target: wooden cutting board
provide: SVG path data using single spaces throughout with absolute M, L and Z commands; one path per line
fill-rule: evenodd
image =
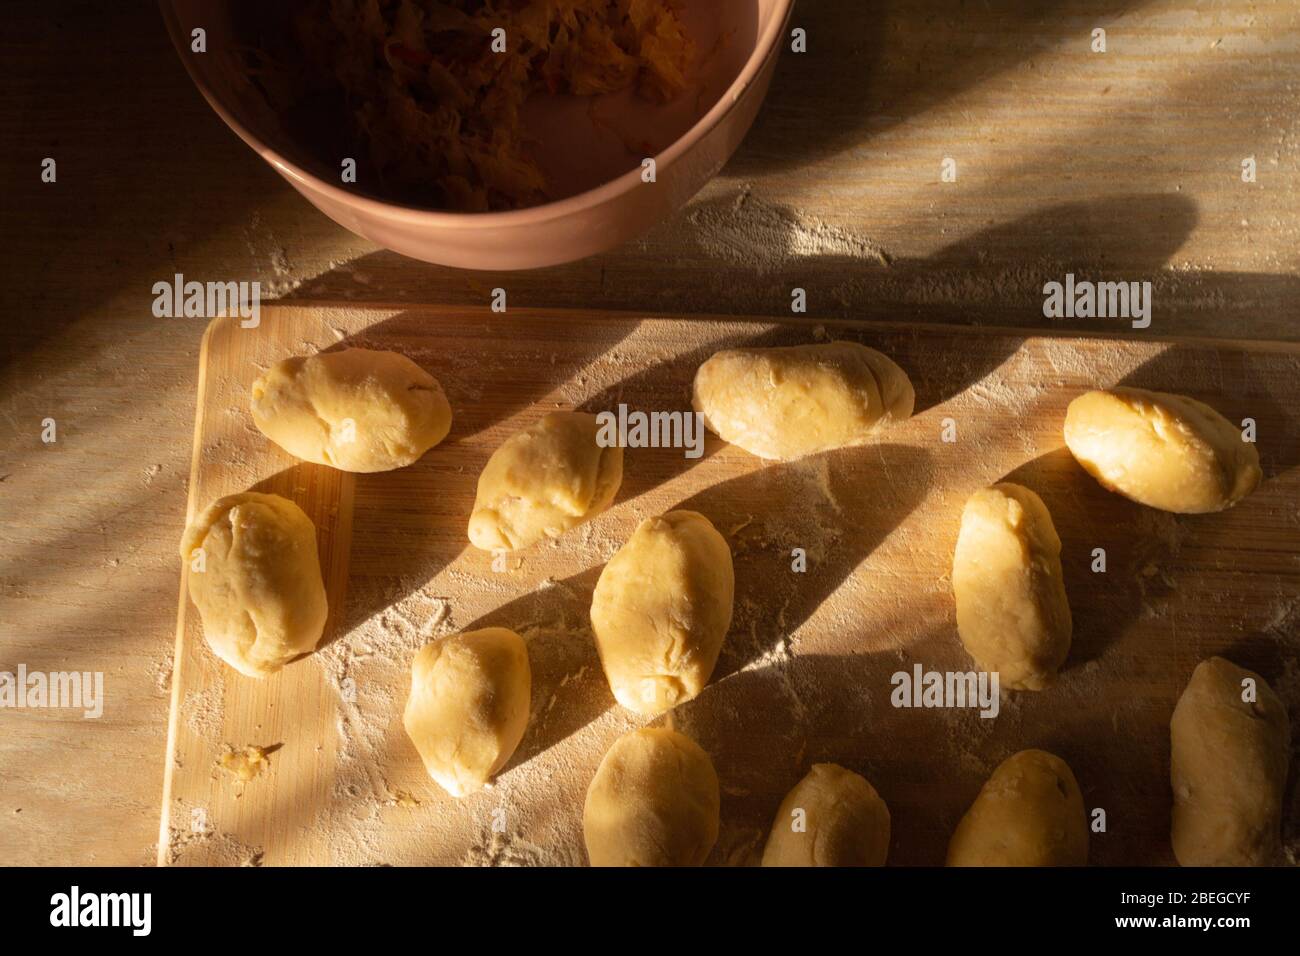
M 710 687 L 670 717 L 711 754 L 723 786 L 722 829 L 712 863 L 754 863 L 781 798 L 814 762 L 833 761 L 867 775 L 891 807 L 893 864 L 941 864 L 952 829 L 994 766 L 1016 750 L 1041 746 L 1067 759 L 1090 807 L 1106 810 L 1106 831 L 1091 836 L 1091 861 L 1101 864 L 1169 864 L 1168 717 L 1196 662 L 1217 653 L 1262 672 L 1295 708 L 1300 699 L 1300 349 L 1262 344 L 1039 336 L 976 329 L 628 315 L 422 308 L 402 309 L 266 306 L 256 330 L 218 319 L 203 340 L 188 515 L 222 495 L 256 487 L 292 497 L 316 522 L 332 615 L 322 649 L 264 682 L 241 677 L 210 654 L 182 580 L 158 860 L 172 864 L 582 864 L 581 809 L 585 789 L 610 742 L 642 721 L 617 707 L 603 680 L 586 617 L 597 573 L 642 518 L 682 505 L 706 513 L 732 544 L 737 578 L 736 617 Z M 553 408 L 687 410 L 694 369 L 718 347 L 794 343 L 854 338 L 892 355 L 916 383 L 917 415 L 873 444 L 787 464 L 766 464 L 711 437 L 698 462 L 670 449 L 629 449 L 623 489 L 613 509 L 557 542 L 497 560 L 468 546 L 465 532 L 478 473 L 499 442 Z M 1004 478 L 1027 484 L 1045 499 L 1064 543 L 1063 563 L 1075 621 L 1074 643 L 1059 685 L 1043 693 L 1005 693 L 996 720 L 970 710 L 893 708 L 893 673 L 970 668 L 956 637 L 948 572 L 962 504 L 972 490 Z M 260 435 L 247 412 L 249 384 L 273 361 L 344 343 L 402 351 L 440 379 L 456 411 L 451 436 L 411 468 L 358 477 L 295 461 Z M 1265 478 L 1256 494 L 1224 514 L 1184 517 L 1155 512 L 1104 491 L 1073 462 L 1060 439 L 1065 406 L 1081 389 L 1123 383 L 1182 392 L 1207 400 L 1231 419 L 1255 418 Z M 507 624 L 527 638 L 533 671 L 532 718 L 520 750 L 490 790 L 456 802 L 430 783 L 400 724 L 413 653 L 436 636 L 484 624 Z M 246 783 L 217 767 L 224 747 L 268 747 L 270 768 Z M 1091 571 L 1094 548 L 1106 549 L 1106 572 Z M 793 549 L 805 549 L 807 571 L 792 571 Z M 1293 787 L 1288 799 L 1290 837 L 1298 816 Z

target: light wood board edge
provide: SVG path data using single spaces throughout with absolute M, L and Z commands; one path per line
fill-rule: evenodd
M 188 593 L 188 562 L 180 560 L 179 592 L 176 631 L 174 641 L 164 773 L 156 865 L 165 866 L 170 845 L 170 826 L 180 704 L 181 682 L 179 678 L 183 657 L 186 620 L 189 606 Z M 229 321 L 229 317 L 218 317 L 210 322 L 205 329 L 200 345 L 194 426 L 185 518 L 186 528 L 192 522 L 196 509 L 197 479 L 200 466 L 209 352 L 213 333 L 220 323 Z

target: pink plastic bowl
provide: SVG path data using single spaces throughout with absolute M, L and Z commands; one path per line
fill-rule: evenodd
M 677 211 L 725 165 L 748 131 L 767 92 L 790 17 L 793 0 L 713 0 L 689 4 L 698 48 L 708 50 L 697 86 L 666 107 L 654 107 L 627 97 L 605 97 L 593 104 L 585 100 L 544 104 L 538 120 L 542 167 L 567 196 L 540 206 L 511 212 L 463 213 L 430 211 L 383 200 L 324 178 L 335 164 L 303 153 L 258 91 L 249 84 L 233 51 L 235 32 L 228 11 L 234 6 L 217 0 L 159 0 L 172 40 L 194 81 L 218 116 L 311 203 L 343 227 L 384 247 L 424 261 L 470 269 L 528 269 L 574 261 L 615 247 Z M 654 147 L 655 182 L 644 182 L 641 161 L 627 153 L 628 136 Z M 206 53 L 191 52 L 193 30 L 205 30 Z M 605 114 L 593 125 L 591 114 Z

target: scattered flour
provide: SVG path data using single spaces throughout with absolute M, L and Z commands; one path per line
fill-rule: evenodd
M 728 203 L 697 206 L 686 216 L 694 229 L 694 238 L 712 258 L 746 264 L 760 274 L 771 272 L 797 260 L 831 256 L 870 262 L 883 266 L 890 265 L 890 258 L 878 244 L 866 237 L 815 218 L 800 215 L 784 206 L 769 203 L 754 196 L 751 187 L 743 186 Z

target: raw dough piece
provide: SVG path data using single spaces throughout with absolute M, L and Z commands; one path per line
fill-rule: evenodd
M 1217 656 L 1199 664 L 1178 702 L 1171 721 L 1171 783 L 1174 797 L 1171 839 L 1176 858 L 1182 866 L 1255 866 L 1275 864 L 1279 857 L 1282 804 L 1289 759 L 1290 730 L 1286 708 L 1262 677 Z M 1254 680 L 1255 701 L 1243 701 L 1243 680 Z
M 1041 750 L 1025 750 L 1010 757 L 995 770 L 959 824 L 950 842 L 947 860 L 948 866 L 1085 866 L 1087 861 L 1088 827 L 1080 789 L 1068 765 L 1058 757 Z
M 1176 513 L 1205 513 L 1226 509 L 1254 490 L 1261 478 L 1258 453 L 1254 444 L 1243 440 L 1241 430 L 1209 406 L 1185 396 L 1119 386 L 1107 391 L 1089 391 L 1070 402 L 1064 427 L 1065 441 L 1076 460 L 1105 487 L 1144 505 Z
M 715 354 L 698 369 L 694 382 L 694 408 L 703 415 L 706 426 L 725 440 L 763 459 L 788 460 L 840 447 L 864 444 L 886 425 L 909 418 L 914 406 L 914 390 L 905 372 L 883 354 L 853 341 L 811 345 L 727 350 Z
M 1040 690 L 1052 683 L 1070 648 L 1072 624 L 1060 559 L 1061 544 L 1046 506 L 1033 491 L 1013 483 L 1000 483 L 974 493 L 965 505 L 953 565 L 952 579 L 960 639 L 981 670 L 999 673 L 999 685 L 1011 689 Z
M 694 741 L 678 732 L 663 728 L 644 728 L 620 737 L 605 755 L 587 791 L 583 815 L 585 841 L 591 866 L 698 866 L 704 862 L 717 839 L 720 819 L 720 786 L 710 758 Z
M 214 501 L 183 534 L 180 555 L 189 567 L 188 590 L 201 615 L 205 639 L 218 657 L 245 675 L 263 678 L 296 657 L 313 651 L 322 635 L 327 615 L 327 600 L 319 563 L 314 523 L 295 503 L 277 495 L 246 491 Z M 196 570 L 194 551 L 202 550 L 202 571 Z
M 292 357 L 279 362 L 256 380 L 251 389 L 251 411 L 257 427 L 272 441 L 297 458 L 351 472 L 367 473 L 391 470 L 412 464 L 447 435 L 451 424 L 451 408 L 439 383 L 409 358 L 394 352 L 350 348 L 303 357 Z
M 884 866 L 890 839 L 890 816 L 886 805 L 869 782 L 861 776 L 834 764 L 814 764 L 812 769 L 788 794 L 778 810 L 762 858 L 762 866 L 819 867 L 849 867 Z M 795 810 L 804 810 L 802 820 L 805 828 L 802 833 L 794 830 Z
M 531 427 L 512 436 L 493 453 L 480 476 L 469 528 L 470 542 L 482 550 L 512 550 L 524 548 L 544 538 L 558 536 L 605 510 L 613 501 L 622 480 L 623 448 L 615 447 L 602 448 L 596 443 L 600 425 L 595 414 L 567 411 L 548 414 Z
M 602 571 L 594 591 L 591 617 L 597 648 L 610 687 L 619 704 L 639 714 L 655 715 L 696 696 L 709 681 L 731 622 L 734 598 L 734 575 L 731 554 L 724 538 L 703 515 L 692 511 L 675 511 L 644 521 Z
M 424 646 L 415 656 L 412 669 L 412 684 L 403 719 L 405 730 L 416 747 L 431 778 L 453 796 L 460 797 L 478 791 L 509 760 L 525 733 L 530 709 L 531 673 L 526 646 L 519 634 L 500 626 L 451 635 Z

